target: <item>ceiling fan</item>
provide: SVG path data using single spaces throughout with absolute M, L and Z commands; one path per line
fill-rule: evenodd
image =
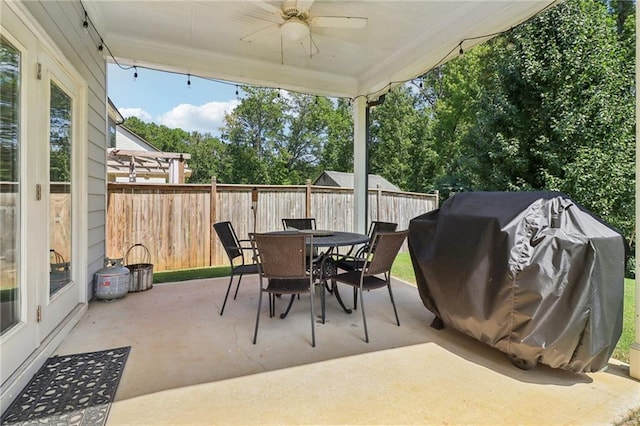
M 272 23 L 268 26 L 243 36 L 241 40 L 247 42 L 252 42 L 266 36 L 279 32 L 283 43 L 287 41 L 301 43 L 309 41 L 310 57 L 315 49 L 317 54 L 317 48 L 311 36 L 311 28 L 320 28 L 362 29 L 367 26 L 368 19 L 363 17 L 335 16 L 314 16 L 309 12 L 315 0 L 283 0 L 279 8 L 265 1 L 254 2 L 257 6 L 269 12 L 277 17 L 277 21 Z

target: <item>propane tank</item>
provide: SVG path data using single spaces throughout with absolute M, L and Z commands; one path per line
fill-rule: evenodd
M 130 277 L 130 270 L 123 265 L 123 258 L 117 258 L 113 259 L 105 258 L 104 263 L 104 267 L 96 272 L 94 281 L 95 285 L 95 298 L 102 300 L 109 300 L 118 299 L 124 297 L 128 292 Z

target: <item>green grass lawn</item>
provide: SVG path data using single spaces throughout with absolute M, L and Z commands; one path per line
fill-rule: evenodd
M 629 350 L 634 338 L 635 294 L 635 282 L 631 279 L 625 279 L 623 329 L 622 334 L 613 353 L 613 357 L 628 364 L 629 360 Z M 159 272 L 154 272 L 154 283 L 172 282 L 228 276 L 230 272 L 230 267 L 201 268 L 175 271 Z M 392 276 L 413 284 L 416 283 L 415 276 L 409 253 L 400 253 L 394 263 L 392 270 Z
M 623 310 L 623 327 L 622 334 L 613 353 L 613 357 L 627 363 L 629 362 L 629 353 L 630 347 L 633 343 L 634 335 L 635 299 L 635 281 L 632 279 L 625 279 L 624 299 Z

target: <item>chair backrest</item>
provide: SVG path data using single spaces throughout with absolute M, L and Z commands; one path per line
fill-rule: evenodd
M 258 259 L 262 275 L 268 278 L 282 278 L 286 279 L 297 278 L 308 278 L 306 263 L 312 259 L 306 259 L 306 241 L 308 237 L 312 240 L 311 236 L 296 233 L 294 234 L 251 234 L 252 245 Z
M 394 261 L 404 241 L 408 234 L 408 230 L 393 232 L 380 232 L 375 234 L 374 241 L 367 254 L 367 260 L 363 269 L 363 274 L 367 276 L 385 273 L 390 271 Z
M 226 221 L 224 222 L 220 222 L 213 224 L 213 226 L 231 262 L 236 258 L 243 255 L 238 238 L 231 223 L 231 222 Z
M 375 252 L 376 244 L 375 246 L 374 238 L 377 233 L 386 232 L 395 232 L 397 228 L 397 223 L 377 221 L 372 221 L 369 228 L 368 233 L 369 241 L 356 252 L 356 257 L 363 257 L 365 253 L 370 252 Z
M 397 228 L 398 224 L 397 223 L 377 221 L 372 221 L 369 228 L 368 233 L 369 238 L 371 243 L 376 233 L 383 232 L 395 232 Z
M 285 230 L 291 229 L 304 230 L 310 230 L 308 229 L 315 230 L 316 228 L 316 223 L 315 218 L 283 218 L 282 223 Z

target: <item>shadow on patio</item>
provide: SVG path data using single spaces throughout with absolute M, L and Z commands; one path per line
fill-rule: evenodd
M 268 318 L 268 307 L 264 303 L 257 345 L 251 343 L 257 304 L 257 277 L 244 277 L 237 300 L 229 300 L 223 317 L 218 314 L 228 279 L 224 278 L 159 285 L 148 291 L 128 294 L 124 299 L 110 302 L 92 302 L 85 316 L 55 352 L 59 355 L 128 346 L 132 348 L 109 418 L 109 424 L 246 424 L 250 423 L 293 424 L 430 424 L 609 424 L 624 417 L 632 409 L 640 406 L 640 383 L 629 378 L 627 366 L 612 360 L 606 373 L 578 374 L 539 366 L 528 372 L 513 367 L 506 355 L 452 330 L 436 331 L 428 326 L 434 317 L 423 305 L 415 287 L 397 280 L 393 286 L 402 326 L 396 327 L 387 291 L 368 292 L 365 297 L 371 343 L 365 344 L 360 310 L 349 315 L 342 311 L 332 296 L 327 297 L 327 322 L 316 326 L 317 347 L 311 348 L 307 297 L 295 302 L 288 319 Z M 278 301 L 277 311 L 285 309 L 286 300 Z M 343 289 L 343 296 L 350 305 L 351 294 Z

